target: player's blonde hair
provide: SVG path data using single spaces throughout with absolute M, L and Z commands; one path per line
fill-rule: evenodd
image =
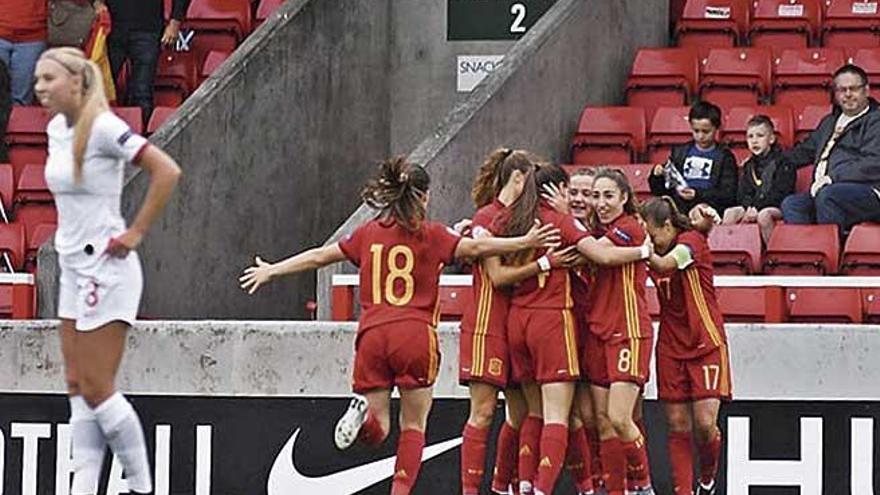
M 109 103 L 106 96 L 102 75 L 99 67 L 85 56 L 84 52 L 77 48 L 69 47 L 60 47 L 47 50 L 40 56 L 40 60 L 49 60 L 61 66 L 72 76 L 79 77 L 81 81 L 82 91 L 82 99 L 78 117 L 74 129 L 73 155 L 74 159 L 74 175 L 76 183 L 81 180 L 83 164 L 87 146 L 94 122 L 101 113 L 109 110 Z

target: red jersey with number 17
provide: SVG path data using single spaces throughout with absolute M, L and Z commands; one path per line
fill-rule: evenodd
M 472 288 L 473 292 L 472 305 L 463 313 L 460 330 L 464 333 L 479 333 L 502 337 L 506 337 L 506 321 L 509 305 L 509 294 L 505 291 L 496 289 L 479 260 L 476 260 L 472 266 Z M 474 233 L 474 237 L 478 239 L 481 230 L 489 230 L 493 220 L 506 207 L 497 199 L 491 203 L 479 209 L 472 218 L 471 228 Z
M 654 334 L 645 296 L 647 277 L 647 266 L 642 260 L 620 266 L 608 267 L 602 266 L 597 269 L 591 289 L 590 330 L 602 340 L 613 341 L 636 338 L 650 338 Z M 642 245 L 646 238 L 646 233 L 634 215 L 623 214 L 604 228 L 604 236 L 617 246 L 626 247 L 637 247 Z
M 392 220 L 375 219 L 361 226 L 338 244 L 347 258 L 359 267 L 359 280 L 361 312 L 359 323 L 359 332 L 375 326 L 401 320 L 416 319 L 435 326 L 439 317 L 438 295 L 439 277 L 443 266 L 453 261 L 456 248 L 462 237 L 444 225 L 436 222 L 425 222 L 418 231 L 411 233 Z
M 651 276 L 656 286 L 661 309 L 657 353 L 683 360 L 691 359 L 705 355 L 726 344 L 726 336 L 721 312 L 718 305 L 713 282 L 714 276 L 711 253 L 706 236 L 696 231 L 687 231 L 678 235 L 673 245 L 684 245 L 690 253 L 690 259 L 686 261 L 686 265 L 670 273 L 661 274 L 651 271 Z

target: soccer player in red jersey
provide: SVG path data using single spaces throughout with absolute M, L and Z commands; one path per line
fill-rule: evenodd
M 268 263 L 257 257 L 254 266 L 246 268 L 240 279 L 241 287 L 250 293 L 277 277 L 315 268 L 348 259 L 359 267 L 361 314 L 356 341 L 353 386 L 355 396 L 336 426 L 334 440 L 338 448 L 347 449 L 357 440 L 369 445 L 378 445 L 389 432 L 389 407 L 391 391 L 396 385 L 401 395 L 400 434 L 391 495 L 411 494 L 420 469 L 426 423 L 432 400 L 432 391 L 440 360 L 435 329 L 438 318 L 438 286 L 441 269 L 455 258 L 475 258 L 549 246 L 559 239 L 552 226 L 533 227 L 524 235 L 512 238 L 463 238 L 444 225 L 426 220 L 426 210 L 429 197 L 429 178 L 424 169 L 399 157 L 382 163 L 378 175 L 367 184 L 362 195 L 365 202 L 381 212 L 375 219 L 361 226 L 341 242 L 308 250 L 276 263 Z
M 632 480 L 630 493 L 653 495 L 644 436 L 633 419 L 634 409 L 648 378 L 653 340 L 653 331 L 645 297 L 647 270 L 644 263 L 634 262 L 619 266 L 609 267 L 601 266 L 596 270 L 591 291 L 588 341 L 586 348 L 587 369 L 599 427 L 601 460 L 605 473 L 605 487 L 609 495 L 622 495 L 627 488 L 627 477 Z M 602 169 L 596 174 L 593 185 L 593 203 L 603 236 L 598 244 L 606 246 L 640 246 L 646 241 L 647 236 L 638 219 L 633 191 L 623 173 L 614 169 Z
M 692 433 L 696 438 L 700 463 L 700 478 L 696 494 L 707 495 L 716 493 L 715 479 L 722 443 L 721 432 L 717 424 L 721 402 L 731 399 L 731 382 L 726 335 L 713 284 L 712 258 L 706 234 L 692 229 L 691 220 L 679 213 L 671 199 L 664 197 L 654 199 L 642 207 L 642 215 L 658 252 L 650 258 L 651 276 L 656 286 L 661 308 L 661 313 L 657 352 L 658 396 L 665 405 L 669 435 L 667 442 L 675 493 L 691 495 L 693 486 L 693 466 Z
M 566 267 L 549 267 L 546 271 L 515 287 L 508 319 L 508 332 L 513 378 L 523 385 L 529 412 L 521 430 L 519 471 L 520 493 L 551 494 L 564 461 L 568 440 L 568 424 L 576 383 L 581 378 L 572 310 L 571 273 Z M 549 184 L 566 186 L 568 175 L 557 165 L 543 165 L 533 176 L 534 180 L 528 181 L 520 198 L 497 218 L 493 229 L 505 235 L 515 235 L 537 219 L 542 223 L 556 225 L 560 230 L 563 247 L 573 246 L 592 262 L 603 265 L 624 264 L 647 258 L 650 246 L 622 248 L 600 244 L 578 220 L 554 209 L 533 192 Z M 531 252 L 517 255 L 508 261 L 515 265 L 541 260 L 541 252 Z M 535 445 L 535 439 L 525 433 L 529 421 L 542 422 L 539 445 Z

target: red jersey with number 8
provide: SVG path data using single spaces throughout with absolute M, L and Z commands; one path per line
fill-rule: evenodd
M 361 313 L 359 324 L 359 331 L 395 321 L 415 319 L 435 326 L 439 318 L 438 293 L 439 277 L 443 267 L 453 261 L 454 254 L 461 237 L 445 225 L 435 222 L 425 222 L 417 232 L 409 232 L 394 221 L 376 219 L 361 226 L 339 243 L 339 247 L 349 260 L 359 267 L 359 281 Z

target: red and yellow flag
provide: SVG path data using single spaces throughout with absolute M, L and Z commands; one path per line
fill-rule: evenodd
M 108 11 L 105 10 L 97 15 L 93 24 L 90 36 L 83 49 L 86 55 L 100 67 L 102 73 L 105 90 L 107 97 L 111 104 L 115 102 L 116 98 L 116 90 L 108 55 L 107 46 L 107 38 L 111 32 L 112 26 L 111 19 Z

